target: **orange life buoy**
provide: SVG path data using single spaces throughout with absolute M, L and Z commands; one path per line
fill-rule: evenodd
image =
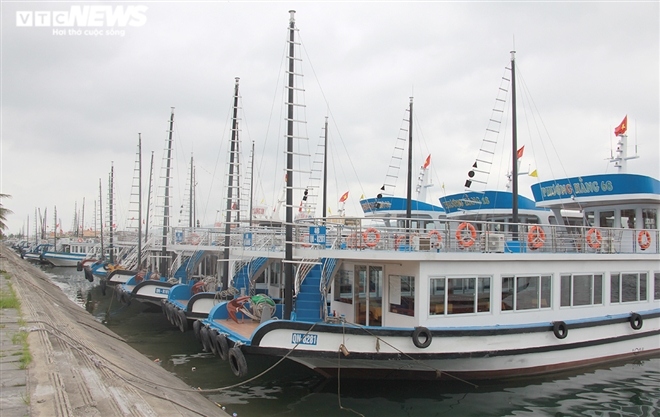
M 591 248 L 596 249 L 600 248 L 602 239 L 602 236 L 601 231 L 595 228 L 591 228 L 587 233 L 586 235 L 586 239 L 587 243 Z
M 360 243 L 360 237 L 355 231 L 348 236 L 347 241 L 347 246 L 352 249 L 353 248 L 357 248 L 361 246 Z
M 401 244 L 405 243 L 406 237 L 406 235 L 400 235 L 395 238 L 394 247 L 395 250 L 399 250 L 398 249 L 401 245 Z
M 78 238 L 77 242 L 78 240 L 78 243 L 82 243 L 83 241 L 83 239 L 82 238 Z
M 431 246 L 435 248 L 439 248 L 441 246 L 442 242 L 442 237 L 441 233 L 437 230 L 430 230 L 428 234 L 428 238 L 429 238 L 431 242 Z M 435 237 L 435 242 L 434 240 Z
M 649 231 L 647 230 L 643 230 L 639 232 L 638 237 L 638 243 L 641 249 L 645 250 L 649 248 L 651 243 L 651 235 Z
M 380 240 L 380 235 L 379 231 L 375 228 L 372 227 L 367 229 L 363 232 L 363 239 L 367 247 L 372 248 L 376 246 Z M 370 238 L 373 236 L 373 239 Z
M 455 235 L 459 245 L 462 248 L 469 248 L 475 243 L 477 234 L 475 227 L 471 223 L 463 222 L 458 227 Z M 464 235 L 463 231 L 467 229 L 470 234 Z
M 301 239 L 302 247 L 311 247 L 311 245 L 309 242 L 309 234 L 305 233 L 304 235 L 303 233 Z
M 200 242 L 200 238 L 198 234 L 194 233 L 193 233 L 189 236 L 188 240 L 190 244 L 194 245 L 198 245 Z
M 541 248 L 544 244 L 546 237 L 545 232 L 541 226 L 535 225 L 530 228 L 528 235 L 528 244 L 531 249 L 535 250 Z

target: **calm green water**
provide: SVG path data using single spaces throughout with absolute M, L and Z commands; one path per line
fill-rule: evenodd
M 332 380 L 326 381 L 304 367 L 285 361 L 271 369 L 277 361 L 266 358 L 248 356 L 249 379 L 264 371 L 269 372 L 239 387 L 231 387 L 240 381 L 231 373 L 228 364 L 210 354 L 201 353 L 201 346 L 190 332 L 183 334 L 168 322 L 160 310 L 135 302 L 129 307 L 119 305 L 109 288 L 107 296 L 103 296 L 98 285 L 91 284 L 74 268 L 52 268 L 46 270 L 69 297 L 91 313 L 140 352 L 154 360 L 192 386 L 210 390 L 230 387 L 205 395 L 239 417 L 288 416 L 304 417 L 365 416 L 389 417 L 394 416 L 621 416 L 660 416 L 660 358 L 637 361 L 512 384 L 482 385 L 475 387 L 458 382 L 454 383 Z

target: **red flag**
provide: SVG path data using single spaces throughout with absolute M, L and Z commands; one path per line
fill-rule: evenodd
M 614 131 L 615 135 L 615 136 L 624 135 L 627 130 L 627 115 L 626 115 L 620 125 L 616 127 Z
M 430 165 L 431 157 L 431 155 L 429 154 L 425 161 L 423 167 L 421 168 L 425 169 Z
M 346 201 L 348 197 L 349 193 L 348 191 L 344 193 L 339 200 L 340 203 L 342 203 Z
M 522 158 L 524 151 L 524 144 L 519 150 L 518 148 L 517 155 L 517 159 L 518 159 Z

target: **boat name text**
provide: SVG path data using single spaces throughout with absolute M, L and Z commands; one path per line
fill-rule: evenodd
M 581 178 L 577 182 L 562 184 L 557 184 L 541 188 L 542 197 L 557 197 L 577 195 L 585 195 L 594 194 L 602 192 L 609 192 L 613 191 L 613 185 L 611 181 L 590 181 L 584 182 Z
M 464 197 L 450 200 L 446 200 L 443 202 L 443 206 L 446 210 L 451 209 L 461 208 L 475 206 L 489 205 L 491 200 L 486 196 L 482 197 L 476 196 L 471 197 L 467 196 L 462 196 Z

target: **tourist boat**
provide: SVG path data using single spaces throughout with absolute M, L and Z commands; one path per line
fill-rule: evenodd
M 345 224 L 328 223 L 323 218 L 292 221 L 293 200 L 288 200 L 283 251 L 266 250 L 257 242 L 235 249 L 236 256 L 271 259 L 271 269 L 281 271 L 282 297 L 255 293 L 252 281 L 234 285 L 247 294 L 215 305 L 206 319 L 196 321 L 203 347 L 228 360 L 232 370 L 239 378 L 248 374 L 247 354 L 285 357 L 327 376 L 368 378 L 477 380 L 531 376 L 659 353 L 660 317 L 660 237 L 657 224 L 660 205 L 660 180 L 651 177 L 622 173 L 545 181 L 532 187 L 537 206 L 559 214 L 566 208 L 581 209 L 587 225 L 543 224 L 482 220 L 438 219 L 433 235 L 442 245 L 408 245 L 405 251 L 395 246 L 402 234 L 409 243 L 414 235 L 428 231 L 413 228 L 410 215 L 404 225 L 368 230 L 374 218 L 350 218 L 352 230 L 363 230 L 365 246 L 346 246 Z M 494 250 L 487 235 L 497 227 L 498 240 L 513 250 Z M 295 23 L 291 12 L 289 44 L 294 44 Z M 518 192 L 514 186 L 512 207 L 516 210 Z M 299 244 L 303 234 L 309 234 L 309 244 Z M 622 228 L 621 219 L 633 221 Z
M 94 255 L 97 244 L 94 240 L 89 240 L 89 241 L 81 239 L 74 240 L 67 238 L 59 239 L 57 251 L 47 251 L 43 253 L 42 258 L 49 263 L 56 267 L 76 267 L 81 262 L 91 257 L 95 257 Z

